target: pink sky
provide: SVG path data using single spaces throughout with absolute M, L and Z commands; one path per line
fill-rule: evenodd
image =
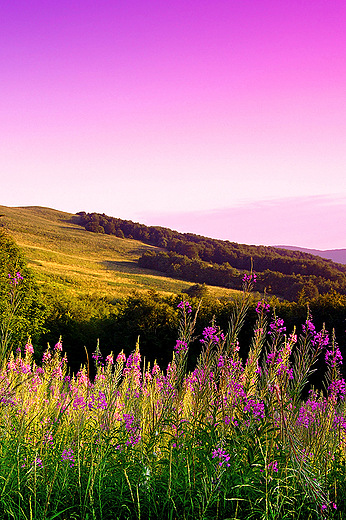
M 346 184 L 346 5 L 344 1 L 212 0 L 93 0 L 25 1 L 13 0 L 2 4 L 0 27 L 0 156 L 1 204 L 9 206 L 41 205 L 72 212 L 86 210 L 245 243 L 288 244 L 321 249 L 346 248 L 345 218 Z

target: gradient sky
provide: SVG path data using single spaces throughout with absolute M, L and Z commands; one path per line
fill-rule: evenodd
M 287 244 L 319 249 L 346 248 L 346 3 L 341 0 L 292 0 L 285 2 L 278 0 L 38 0 L 24 1 L 0 1 L 0 204 L 10 206 L 40 205 L 71 212 L 95 211 L 152 225 L 161 225 L 214 237 L 255 244 Z

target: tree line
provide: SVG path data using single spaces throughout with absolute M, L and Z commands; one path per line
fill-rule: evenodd
M 190 233 L 182 233 L 166 228 L 146 225 L 101 214 L 79 212 L 79 223 L 91 232 L 111 234 L 121 238 L 132 238 L 165 250 L 160 252 L 147 251 L 139 260 L 139 266 L 164 272 L 171 276 L 194 282 L 239 289 L 244 271 L 250 271 L 252 264 L 258 276 L 258 290 L 277 295 L 290 301 L 294 301 L 300 298 L 310 299 L 333 290 L 346 295 L 346 266 L 320 257 L 298 251 L 293 251 L 267 246 L 255 246 L 214 239 Z

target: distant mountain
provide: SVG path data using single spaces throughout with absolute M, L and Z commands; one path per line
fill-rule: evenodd
M 304 248 L 296 246 L 277 245 L 276 248 L 280 248 L 293 251 L 298 251 L 310 254 L 321 257 L 326 259 L 330 259 L 334 262 L 344 264 L 346 264 L 346 249 L 324 250 L 320 250 Z

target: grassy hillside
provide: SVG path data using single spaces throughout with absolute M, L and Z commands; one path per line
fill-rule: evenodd
M 193 284 L 167 277 L 158 272 L 138 267 L 137 260 L 147 250 L 159 250 L 159 248 L 134 240 L 122 239 L 115 236 L 90 233 L 77 224 L 78 219 L 76 215 L 48 208 L 38 207 L 13 207 L 0 206 L 0 224 L 15 240 L 24 253 L 29 267 L 34 271 L 40 283 L 56 284 L 68 294 L 74 295 L 95 294 L 115 299 L 128 295 L 134 290 L 141 292 L 152 289 L 164 294 L 183 292 Z M 236 291 L 210 286 L 210 291 L 215 297 L 230 296 Z
M 168 276 L 195 283 L 200 283 L 241 290 L 243 274 L 250 271 L 253 266 L 257 276 L 256 289 L 260 292 L 275 295 L 289 301 L 305 300 L 335 291 L 346 296 L 346 266 L 305 252 L 282 249 L 275 247 L 251 245 L 219 240 L 190 233 L 180 233 L 174 230 L 157 226 L 148 226 L 136 222 L 128 221 L 98 213 L 86 213 L 82 211 L 77 214 L 81 217 L 79 222 L 87 231 L 102 235 L 106 234 L 122 238 L 135 239 L 164 250 L 162 251 L 148 250 L 139 258 L 138 267 L 155 270 Z

